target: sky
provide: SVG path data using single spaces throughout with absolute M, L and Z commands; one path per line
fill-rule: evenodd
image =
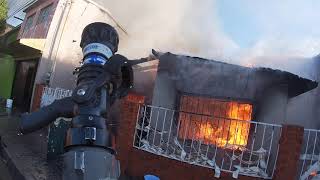
M 304 56 L 312 56 L 320 53 L 319 43 L 320 35 L 320 27 L 317 22 L 320 17 L 320 0 L 268 0 L 263 1 L 245 0 L 240 0 L 236 1 L 232 0 L 219 0 L 217 3 L 218 18 L 221 24 L 222 28 L 233 41 L 238 45 L 240 49 L 252 48 L 256 46 L 273 46 L 276 48 L 273 53 L 278 54 L 287 53 Z
M 311 78 L 310 71 L 312 58 L 320 53 L 320 27 L 318 21 L 320 18 L 320 0 L 267 0 L 262 1 L 246 0 L 217 0 L 215 10 L 216 8 L 220 27 L 225 34 L 237 47 L 229 57 L 236 63 L 241 61 L 240 65 L 253 66 L 258 66 L 269 67 L 289 71 L 305 77 Z

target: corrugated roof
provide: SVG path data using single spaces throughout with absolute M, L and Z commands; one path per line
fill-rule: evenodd
M 8 0 L 8 18 L 12 17 L 13 16 L 17 13 L 25 9 L 31 5 L 38 0 Z
M 12 26 L 15 27 L 21 24 L 23 22 L 20 20 L 15 18 L 15 16 L 22 19 L 24 18 L 25 14 L 23 11 L 34 3 L 38 1 L 36 0 L 8 0 L 8 14 L 7 23 Z

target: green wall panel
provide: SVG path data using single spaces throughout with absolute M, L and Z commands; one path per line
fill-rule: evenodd
M 5 98 L 9 98 L 11 97 L 12 87 L 14 79 L 15 73 L 15 62 L 13 58 L 10 56 L 6 55 L 0 57 L 0 97 Z

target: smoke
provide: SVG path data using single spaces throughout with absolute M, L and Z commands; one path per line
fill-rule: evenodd
M 320 5 L 320 1 L 316 1 L 308 0 L 304 1 L 296 0 L 286 0 L 280 1 L 276 0 L 262 1 L 257 1 L 243 0 L 235 6 L 241 6 L 244 12 L 246 12 L 249 16 L 250 22 L 253 22 L 254 28 L 258 35 L 253 44 L 246 48 L 241 48 L 237 53 L 233 54 L 233 60 L 242 65 L 269 67 L 288 71 L 299 75 L 305 77 L 314 79 L 313 57 L 320 53 L 320 27 L 316 25 L 315 19 L 320 19 L 320 13 L 317 9 Z
M 310 74 L 312 58 L 311 57 L 316 55 L 320 48 L 320 31 L 319 27 L 314 28 L 313 22 L 310 18 L 319 19 L 320 15 L 313 4 L 299 1 L 280 1 L 273 0 L 264 3 L 246 0 L 240 3 L 244 4 L 240 8 L 244 8 L 253 18 L 260 33 L 260 37 L 249 47 L 244 48 L 239 46 L 225 31 L 221 23 L 221 18 L 218 14 L 218 9 L 216 0 L 146 0 L 137 0 L 133 1 L 129 0 L 95 0 L 100 4 L 109 9 L 113 16 L 126 30 L 129 35 L 122 39 L 121 38 L 119 52 L 130 58 L 138 58 L 148 56 L 152 48 L 165 52 L 169 51 L 173 53 L 195 56 L 222 61 L 229 63 L 247 66 L 260 67 L 269 67 L 288 71 L 305 77 L 312 78 Z M 295 36 L 298 31 L 308 32 L 308 28 L 314 32 L 307 35 L 300 32 L 299 36 Z M 242 19 L 235 19 L 235 21 L 241 21 Z M 307 6 L 304 8 L 299 8 L 302 6 Z
M 204 57 L 207 58 L 221 58 L 228 52 L 235 50 L 237 46 L 220 28 L 219 22 L 217 18 L 216 4 L 214 0 L 203 0 L 199 1 L 191 0 L 137 0 L 133 1 L 127 0 L 121 0 L 113 1 L 109 0 L 105 1 L 100 0 L 99 2 L 109 9 L 113 15 L 128 32 L 128 37 L 120 41 L 120 52 L 131 58 L 143 57 L 149 54 L 152 48 L 159 50 L 163 52 L 169 51 L 173 53 Z
M 313 57 L 319 53 L 320 47 L 320 39 L 305 39 L 297 41 L 291 40 L 286 40 L 279 38 L 277 39 L 273 38 L 265 39 L 258 42 L 252 47 L 242 50 L 234 54 L 231 63 L 237 64 L 250 67 L 267 67 L 275 69 L 278 69 L 290 72 L 306 78 L 309 78 L 315 80 L 317 79 L 316 74 L 315 60 Z

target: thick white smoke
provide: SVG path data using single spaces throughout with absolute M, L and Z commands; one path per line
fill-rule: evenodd
M 280 38 L 276 39 L 274 38 L 272 39 L 264 39 L 258 42 L 252 47 L 246 49 L 242 49 L 233 55 L 232 61 L 233 63 L 251 67 L 266 67 L 288 71 L 303 77 L 308 78 L 315 80 L 316 79 L 315 74 L 316 74 L 314 65 L 315 59 L 312 58 L 320 52 L 320 39 L 305 39 L 297 41 L 289 40 L 285 40 Z
M 317 55 L 320 50 L 320 31 L 319 27 L 312 28 L 312 17 L 320 17 L 312 3 L 306 3 L 293 0 L 291 1 L 286 0 L 281 2 L 274 0 L 266 2 L 243 0 L 244 6 L 254 17 L 261 32 L 261 36 L 251 47 L 243 48 L 239 47 L 224 31 L 221 24 L 221 19 L 218 15 L 217 0 L 211 0 L 129 0 L 96 0 L 97 3 L 102 5 L 108 9 L 119 23 L 128 31 L 128 37 L 121 40 L 120 49 L 120 53 L 122 53 L 130 58 L 137 58 L 147 56 L 152 48 L 165 52 L 168 51 L 179 54 L 183 54 L 202 57 L 246 66 L 265 67 L 277 68 L 295 73 L 305 77 L 312 78 L 309 72 L 310 68 L 311 57 Z M 306 35 L 300 32 L 301 37 L 293 37 L 299 30 L 308 32 L 308 27 L 312 33 Z M 235 21 L 241 21 L 241 19 L 235 19 Z M 303 10 L 304 3 L 306 7 Z
M 130 57 L 139 57 L 148 55 L 152 47 L 164 52 L 169 51 L 174 53 L 205 57 L 208 58 L 222 58 L 228 52 L 234 51 L 238 46 L 233 41 L 226 36 L 220 27 L 217 17 L 216 5 L 214 0 L 203 0 L 199 1 L 191 0 L 137 0 L 133 1 L 127 0 L 119 0 L 115 1 L 109 0 L 98 0 L 97 2 L 102 4 L 110 10 L 112 14 L 128 32 L 129 37 L 121 41 L 121 48 L 124 54 Z

